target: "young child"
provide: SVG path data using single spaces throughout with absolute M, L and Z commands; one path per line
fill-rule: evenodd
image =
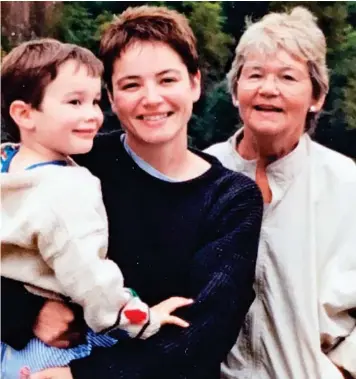
M 156 333 L 162 324 L 170 323 L 183 327 L 189 326 L 186 322 L 169 314 L 179 307 L 190 304 L 192 300 L 181 298 L 171 298 L 150 309 L 132 290 L 123 287 L 123 278 L 120 270 L 115 263 L 106 258 L 108 239 L 108 228 L 99 180 L 86 169 L 75 164 L 69 155 L 86 153 L 92 148 L 93 140 L 104 120 L 99 105 L 101 85 L 102 64 L 88 49 L 50 39 L 44 39 L 25 43 L 12 50 L 3 61 L 1 77 L 2 91 L 2 115 L 8 134 L 19 144 L 7 143 L 1 145 L 1 211 L 2 217 L 1 240 L 2 255 L 1 259 L 2 275 L 25 283 L 27 290 L 49 298 L 69 299 L 83 307 L 85 321 L 92 330 L 88 331 L 86 344 L 70 349 L 59 349 L 48 346 L 34 338 L 23 351 L 17 351 L 2 343 L 2 379 L 17 379 L 46 368 L 66 365 L 72 360 L 89 355 L 93 346 L 110 346 L 117 342 L 112 331 L 119 329 L 132 338 L 146 338 Z

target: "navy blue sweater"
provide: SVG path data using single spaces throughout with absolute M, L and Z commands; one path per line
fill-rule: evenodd
M 147 340 L 123 340 L 112 348 L 96 349 L 90 357 L 72 362 L 70 365 L 74 379 L 117 379 L 121 378 L 136 379 L 219 379 L 219 365 L 234 343 L 248 309 L 254 298 L 253 283 L 263 205 L 260 193 L 254 182 L 242 175 L 225 169 L 216 159 L 202 153 L 198 153 L 212 164 L 211 168 L 200 177 L 185 182 L 173 183 L 161 181 L 149 175 L 138 167 L 127 154 L 119 139 L 119 133 L 98 137 L 92 152 L 88 155 L 79 159 L 79 163 L 88 167 L 102 182 L 102 189 L 109 220 L 109 258 L 115 261 L 123 271 L 126 286 L 134 288 L 143 300 L 152 305 L 174 295 L 195 298 L 195 303 L 188 308 L 179 310 L 176 314 L 190 322 L 191 326 L 185 329 L 174 326 L 164 326 L 158 334 Z

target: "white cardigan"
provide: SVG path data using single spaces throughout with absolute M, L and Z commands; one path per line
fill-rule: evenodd
M 294 151 L 268 166 L 267 175 L 273 198 L 271 204 L 265 206 L 255 281 L 256 298 L 250 309 L 236 344 L 222 366 L 222 377 L 232 379 L 340 379 L 342 375 L 335 365 L 346 368 L 356 379 L 356 320 L 347 312 L 356 306 L 356 166 L 353 161 L 314 142 L 305 133 Z M 205 151 L 217 157 L 227 168 L 241 172 L 255 180 L 256 162 L 244 160 L 235 150 L 237 136 L 243 131 L 239 131 L 227 141 L 212 146 Z

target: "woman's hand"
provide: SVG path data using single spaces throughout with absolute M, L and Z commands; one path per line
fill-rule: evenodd
M 31 375 L 29 379 L 73 379 L 70 368 L 68 367 L 62 367 L 58 368 L 52 368 L 41 371 Z
M 81 335 L 78 331 L 72 330 L 74 325 L 75 315 L 73 311 L 64 303 L 56 301 L 48 300 L 42 308 L 37 318 L 33 331 L 34 335 L 43 342 L 48 345 L 59 348 L 69 348 L 74 342 L 78 341 Z

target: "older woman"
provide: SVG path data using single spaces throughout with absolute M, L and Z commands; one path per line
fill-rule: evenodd
M 313 129 L 328 90 L 328 77 L 325 59 L 326 45 L 324 36 L 311 13 L 300 6 L 290 13 L 272 13 L 247 28 L 236 49 L 236 55 L 228 78 L 234 103 L 238 108 L 244 127 L 227 141 L 210 147 L 207 152 L 217 157 L 227 167 L 247 175 L 256 181 L 262 191 L 265 205 L 255 282 L 256 298 L 250 309 L 237 341 L 222 368 L 223 378 L 238 379 L 256 378 L 341 379 L 343 369 L 356 377 L 356 321 L 351 314 L 356 305 L 356 166 L 351 160 L 312 141 L 307 132 Z
M 31 376 L 35 378 L 116 379 L 187 378 L 198 379 L 219 378 L 221 362 L 231 348 L 254 297 L 253 283 L 263 205 L 261 195 L 255 183 L 245 176 L 226 169 L 214 158 L 209 155 L 190 150 L 187 146 L 187 124 L 191 116 L 193 103 L 200 97 L 200 76 L 195 38 L 184 16 L 168 9 L 145 6 L 126 10 L 106 31 L 101 42 L 101 54 L 105 69 L 105 80 L 113 108 L 126 132 L 99 136 L 89 156 L 79 159 L 100 179 L 109 222 L 109 257 L 123 269 L 126 285 L 137 290 L 147 303 L 152 304 L 173 295 L 194 297 L 195 303 L 188 309 L 184 309 L 181 314 L 190 324 L 189 328 L 166 327 L 148 340 L 122 340 L 111 348 L 95 350 L 88 358 L 73 361 L 68 368 L 51 369 Z M 9 315 L 3 329 L 11 332 L 20 320 L 19 312 L 36 318 L 35 335 L 51 345 L 72 318 L 69 310 L 57 311 L 59 304 L 46 303 L 42 309 L 13 283 L 8 282 L 5 293 L 11 286 L 13 303 L 6 301 L 2 308 Z M 23 337 L 19 331 L 15 337 Z

